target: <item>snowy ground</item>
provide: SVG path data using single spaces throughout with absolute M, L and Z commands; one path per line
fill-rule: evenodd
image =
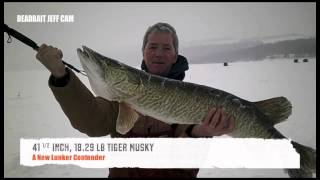
M 309 62 L 293 63 L 293 59 L 278 59 L 270 60 L 232 63 L 227 66 L 223 66 L 223 64 L 202 64 L 190 65 L 190 70 L 187 72 L 185 81 L 193 82 L 209 86 L 226 91 L 242 98 L 252 101 L 257 101 L 279 96 L 285 96 L 292 102 L 293 108 L 293 112 L 287 121 L 277 125 L 276 126 L 284 135 L 300 143 L 311 147 L 316 148 L 316 59 L 309 59 Z M 49 73 L 46 71 L 21 71 L 17 72 L 4 72 L 4 177 L 105 177 L 109 174 L 107 169 L 85 169 L 70 165 L 48 165 L 36 167 L 30 167 L 20 166 L 19 152 L 20 154 L 19 142 L 20 138 L 65 137 L 87 137 L 71 127 L 71 125 L 59 106 L 47 85 Z M 281 169 L 201 169 L 197 177 L 288 177 Z M 83 82 L 88 85 L 88 81 L 83 76 L 79 75 Z

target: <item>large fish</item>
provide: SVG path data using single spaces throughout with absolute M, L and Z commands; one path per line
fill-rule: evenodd
M 287 138 L 274 128 L 274 125 L 287 119 L 291 113 L 292 107 L 291 103 L 284 97 L 277 97 L 256 102 L 251 102 L 221 90 L 202 85 L 170 79 L 144 72 L 102 55 L 84 46 L 83 49 L 76 49 L 82 65 L 88 76 L 91 87 L 96 94 L 108 100 L 119 102 L 119 112 L 116 127 L 117 131 L 122 134 L 126 133 L 133 127 L 139 116 L 139 113 L 150 116 L 169 124 L 175 123 L 180 124 L 200 124 L 210 109 L 214 107 L 223 107 L 228 114 L 232 115 L 235 119 L 235 128 L 233 132 L 228 135 L 239 138 L 257 138 L 276 139 Z M 290 177 L 312 177 L 316 167 L 316 150 L 291 141 L 293 146 L 300 155 L 300 169 L 288 169 L 287 171 Z

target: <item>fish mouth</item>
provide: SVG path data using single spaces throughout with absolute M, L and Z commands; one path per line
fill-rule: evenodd
M 82 46 L 82 51 L 81 48 L 78 48 L 77 51 L 78 55 L 80 58 L 81 63 L 84 65 L 91 64 L 91 65 L 95 64 L 95 66 L 100 66 L 101 64 L 101 62 L 100 61 L 104 59 L 101 57 L 95 52 L 91 49 L 85 46 Z
M 94 51 L 89 48 L 85 46 L 82 46 L 82 50 L 81 48 L 77 48 L 77 52 L 81 63 L 83 68 L 87 74 L 88 75 L 94 76 L 98 76 L 102 74 L 102 69 L 101 71 L 102 66 L 101 61 Z
M 81 64 L 88 77 L 90 84 L 91 87 L 96 94 L 96 95 L 101 96 L 104 94 L 99 87 L 104 86 L 105 84 L 104 78 L 105 72 L 103 68 L 104 67 L 102 62 L 100 61 L 102 60 L 100 56 L 96 52 L 85 46 L 82 46 L 82 50 L 81 48 L 77 48 L 77 53 Z
M 83 59 L 93 59 L 91 58 L 92 56 L 92 52 L 90 51 L 93 51 L 85 46 L 82 46 L 82 49 L 78 48 L 77 49 L 77 53 L 83 57 L 85 58 Z
M 80 58 L 80 60 L 82 64 L 89 64 L 97 66 L 102 67 L 103 62 L 109 60 L 109 59 L 100 54 L 89 48 L 83 45 L 82 46 L 82 51 L 81 48 L 78 48 L 77 51 L 78 55 Z

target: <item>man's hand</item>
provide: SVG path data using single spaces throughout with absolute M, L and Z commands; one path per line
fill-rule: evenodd
M 221 108 L 214 108 L 209 111 L 202 124 L 195 125 L 191 131 L 191 135 L 195 137 L 207 137 L 218 136 L 229 133 L 233 131 L 235 125 L 235 121 L 233 117 L 229 115 L 227 115 L 225 111 Z
M 61 50 L 57 48 L 55 48 L 51 46 L 47 46 L 46 44 L 42 44 L 39 48 L 37 53 L 36 56 L 37 59 L 52 73 L 52 75 L 58 78 L 63 76 L 66 74 L 65 67 L 62 61 L 63 54 Z

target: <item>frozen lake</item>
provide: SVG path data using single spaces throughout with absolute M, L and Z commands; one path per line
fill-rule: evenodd
M 191 64 L 189 70 L 187 71 L 185 81 L 193 82 L 209 86 L 223 90 L 250 101 L 257 101 L 279 96 L 285 96 L 290 100 L 293 106 L 292 114 L 288 120 L 277 125 L 276 128 L 289 138 L 304 145 L 316 148 L 316 59 L 309 59 L 309 62 L 294 63 L 292 59 L 269 59 L 262 61 L 242 62 L 232 63 L 227 66 L 223 66 L 223 64 Z M 48 82 L 49 72 L 45 71 L 26 71 L 4 72 L 4 177 L 107 177 L 108 173 L 108 169 L 86 169 L 70 165 L 48 165 L 36 167 L 30 167 L 20 166 L 20 160 L 19 156 L 20 152 L 19 142 L 21 138 L 64 137 L 88 137 L 73 128 L 64 114 L 48 86 Z M 201 169 L 197 177 L 289 177 L 280 169 Z M 88 80 L 83 76 L 79 75 L 82 81 L 89 87 Z

